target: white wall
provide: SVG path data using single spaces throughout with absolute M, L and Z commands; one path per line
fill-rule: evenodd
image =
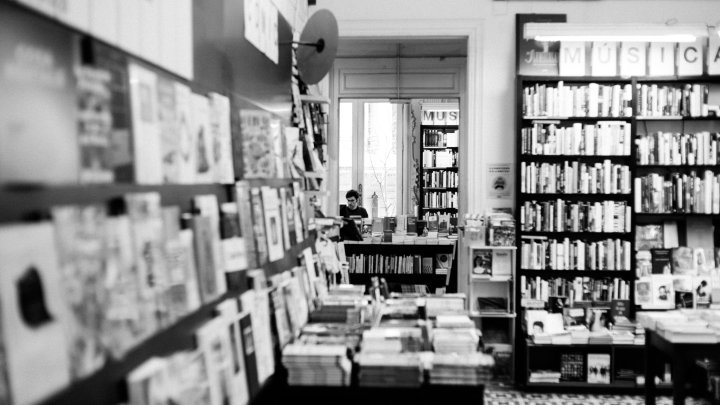
M 680 23 L 704 23 L 710 25 L 720 25 L 720 0 L 609 0 L 587 1 L 519 1 L 465 0 L 375 0 L 352 1 L 348 0 L 317 0 L 317 5 L 310 8 L 310 15 L 316 9 L 329 9 L 337 18 L 341 37 L 345 26 L 366 26 L 369 33 L 375 27 L 381 27 L 385 24 L 402 24 L 414 27 L 451 27 L 459 22 L 477 24 L 479 31 L 478 45 L 479 61 L 475 73 L 469 59 L 468 78 L 478 74 L 475 85 L 480 95 L 472 113 L 478 118 L 469 135 L 481 138 L 471 142 L 481 163 L 468 173 L 468 181 L 471 185 L 468 212 L 481 212 L 492 206 L 500 206 L 505 204 L 486 200 L 483 192 L 485 188 L 484 169 L 486 163 L 514 163 L 515 149 L 515 101 L 514 86 L 515 42 L 515 15 L 533 13 L 566 13 L 568 22 L 627 22 L 664 23 L 671 20 Z M 417 28 L 417 35 L 423 36 L 423 28 Z

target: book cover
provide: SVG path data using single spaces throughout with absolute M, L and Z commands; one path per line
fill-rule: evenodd
M 585 365 L 585 355 L 582 353 L 562 353 L 560 362 L 561 381 L 570 381 L 579 382 L 584 381 Z
M 406 230 L 408 234 L 415 233 L 417 233 L 417 217 L 413 216 L 407 216 L 406 220 L 407 220 Z
M 269 255 L 265 224 L 265 220 L 262 197 L 260 188 L 256 187 L 252 187 L 250 190 L 251 211 L 254 237 L 257 251 L 257 261 L 259 267 L 268 261 Z
M 134 169 L 131 124 L 131 107 L 129 102 L 130 96 L 128 73 L 128 63 L 126 54 L 114 48 L 95 41 L 92 50 L 95 59 L 94 63 L 98 68 L 110 72 L 110 80 L 108 84 L 110 92 L 110 109 L 112 116 L 112 128 L 110 133 L 109 164 L 112 168 L 114 181 L 118 183 L 131 183 L 135 180 Z M 93 10 L 97 7 L 93 1 Z
M 292 341 L 293 337 L 290 327 L 287 307 L 285 305 L 285 301 L 280 286 L 277 286 L 269 289 L 270 301 L 272 306 L 273 316 L 273 320 L 280 348 L 283 348 L 284 346 Z
M 652 285 L 651 295 L 652 297 L 652 305 L 667 308 L 674 308 L 675 304 L 674 300 L 675 296 L 674 291 L 673 277 L 670 275 L 656 275 L 651 275 Z
M 128 71 L 129 75 L 132 125 L 135 182 L 139 184 L 160 184 L 163 180 L 161 141 L 157 108 L 157 76 L 155 72 L 135 63 L 130 63 Z
M 452 254 L 441 253 L 435 255 L 435 274 L 449 274 L 452 266 Z
M 198 283 L 202 302 L 206 303 L 218 297 L 221 293 L 218 289 L 220 282 L 218 279 L 219 274 L 217 270 L 218 266 L 215 260 L 216 256 L 213 252 L 216 250 L 214 237 L 210 218 L 205 216 L 198 215 L 194 215 L 186 218 L 188 228 L 192 230 L 194 238 L 193 241 Z
M 231 120 L 230 111 L 231 107 L 229 98 L 218 93 L 209 93 L 210 105 L 210 130 L 213 143 L 212 154 L 214 162 L 215 174 L 214 182 L 222 184 L 232 184 L 235 179 L 235 174 L 233 164 L 231 137 Z
M 695 308 L 695 294 L 693 290 L 693 277 L 685 275 L 673 275 L 673 287 L 675 294 L 675 308 Z
M 506 250 L 496 250 L 498 249 L 492 251 L 492 277 L 507 277 L 511 276 L 512 272 L 512 258 L 513 252 Z
M 224 293 L 227 289 L 223 256 L 220 234 L 220 214 L 217 196 L 213 194 L 206 194 L 204 195 L 197 195 L 192 198 L 193 206 L 198 213 L 202 216 L 208 217 L 210 220 L 212 243 L 212 250 L 214 269 L 216 273 L 216 278 L 217 285 L 216 290 L 218 294 Z
M 107 295 L 107 308 L 103 325 L 103 338 L 104 344 L 113 358 L 118 359 L 122 358 L 128 350 L 136 344 L 148 333 L 141 312 L 141 308 L 138 304 L 140 297 L 139 293 L 141 284 L 136 263 L 133 247 L 130 221 L 127 215 L 106 218 L 106 258 L 107 276 L 105 282 L 105 287 Z
M 144 404 L 163 403 L 167 401 L 169 383 L 166 372 L 168 364 L 166 359 L 157 357 L 151 357 L 129 372 L 126 378 L 129 402 L 135 404 Z
M 208 97 L 198 94 L 192 92 L 190 97 L 191 113 L 191 129 L 193 133 L 192 137 L 195 142 L 195 148 L 194 152 L 195 156 L 195 183 L 209 184 L 214 182 L 215 178 L 215 172 L 213 152 L 213 140 L 210 128 L 210 105 Z
M 162 163 L 162 172 L 163 182 L 175 184 L 180 182 L 181 152 L 181 148 L 180 123 L 178 119 L 178 109 L 176 93 L 177 87 L 174 81 L 163 75 L 157 75 L 157 111 L 158 127 L 160 139 L 160 148 Z
M 262 201 L 264 210 L 264 217 L 267 243 L 268 247 L 268 257 L 271 262 L 279 260 L 284 257 L 284 251 L 282 221 L 280 213 L 280 203 L 277 190 L 268 186 L 261 186 Z
M 434 274 L 433 257 L 430 257 L 426 256 L 422 258 L 422 274 Z
M 180 208 L 175 205 L 162 208 L 165 247 L 164 251 L 168 277 L 168 284 L 165 293 L 168 306 L 168 316 L 171 322 L 200 307 L 200 300 L 193 246 L 193 232 L 189 229 L 180 230 Z
M 167 393 L 168 398 L 167 403 L 180 404 L 211 404 L 211 397 L 205 358 L 203 351 L 197 349 L 177 352 L 167 358 L 168 364 L 166 369 L 168 377 L 172 384 Z
M 61 277 L 53 227 L 49 222 L 33 224 L 0 226 L 0 259 L 3 269 L 0 273 L 0 340 L 5 349 L 5 362 L 0 368 L 1 372 L 6 373 L 12 403 L 23 404 L 36 403 L 70 383 L 70 363 L 66 349 L 68 345 L 64 328 L 69 312 L 61 285 Z
M 257 241 L 254 234 L 254 226 L 252 220 L 252 207 L 249 184 L 246 180 L 241 180 L 236 183 L 235 188 L 235 200 L 238 207 L 237 209 L 238 213 L 243 213 L 239 218 L 241 233 L 245 245 L 245 249 L 247 256 L 247 262 L 249 267 L 258 267 L 262 265 L 258 260 Z
M 221 214 L 220 216 L 221 224 L 220 228 L 222 249 L 222 259 L 223 267 L 228 275 L 233 274 L 237 275 L 243 270 L 248 269 L 248 258 L 245 241 L 242 236 L 240 228 L 240 217 L 237 209 L 237 205 L 234 201 L 221 204 Z
M 101 368 L 105 364 L 106 350 L 103 339 L 102 321 L 107 308 L 106 292 L 103 284 L 106 277 L 105 224 L 106 213 L 103 206 L 56 206 L 51 209 L 52 218 L 55 231 L 61 281 L 65 299 L 70 310 L 70 315 L 66 321 L 68 346 L 68 355 L 70 359 L 70 371 L 72 379 L 79 379 L 88 375 Z
M 630 300 L 624 299 L 611 299 L 610 316 L 612 320 L 614 320 L 620 317 L 630 318 L 630 306 L 631 308 Z
M 655 224 L 650 224 L 646 225 L 636 225 L 635 230 L 635 250 L 647 250 L 660 248 L 664 248 L 663 239 L 663 225 Z
M 136 257 L 137 272 L 140 282 L 140 297 L 138 303 L 143 320 L 144 328 L 148 333 L 152 333 L 168 321 L 167 302 L 163 300 L 168 281 L 164 250 L 165 244 L 163 237 L 163 224 L 160 203 L 160 194 L 156 192 L 148 192 L 144 193 L 128 193 L 124 197 L 128 217 L 130 217 L 134 257 Z
M 610 366 L 610 354 L 604 353 L 588 353 L 587 358 L 587 383 L 609 384 L 611 371 Z
M 232 379 L 232 350 L 229 332 L 229 328 L 224 317 L 220 316 L 209 321 L 196 330 L 196 338 L 198 349 L 203 352 L 208 376 L 210 396 L 212 405 L 222 405 L 231 403 Z
M 78 140 L 80 151 L 80 172 L 79 177 L 81 183 L 111 183 L 114 179 L 114 173 L 111 156 L 113 121 L 111 106 L 111 92 L 110 88 L 111 76 L 110 71 L 84 66 L 76 67 L 78 118 Z
M 299 336 L 301 328 L 308 322 L 309 316 L 309 308 L 307 304 L 307 300 L 300 285 L 300 279 L 297 277 L 289 277 L 286 284 L 281 285 L 286 307 L 288 310 L 291 330 L 295 336 Z
M 652 274 L 672 274 L 672 269 L 673 249 L 656 248 L 651 250 L 651 256 Z
M 295 219 L 295 209 L 293 204 L 291 191 L 288 188 L 282 187 L 279 190 L 281 218 L 282 220 L 283 240 L 284 246 L 288 249 L 297 242 Z
M 527 333 L 529 336 L 533 336 L 537 334 L 545 334 L 545 322 L 548 312 L 544 310 L 527 310 L 525 319 L 526 323 L 525 324 Z
M 175 97 L 177 126 L 178 162 L 178 182 L 182 184 L 192 184 L 196 182 L 197 148 L 197 132 L 193 129 L 191 96 L 192 92 L 188 86 L 179 82 L 175 82 Z
M 707 307 L 710 302 L 712 287 L 710 276 L 697 276 L 692 278 L 694 291 L 696 298 L 696 303 L 698 307 L 702 306 Z
M 5 6 L 0 13 L 0 58 L 0 165 L 0 182 L 63 184 L 78 183 L 79 157 L 77 126 L 77 104 L 75 92 L 75 79 L 72 71 L 74 50 L 71 32 L 54 23 L 38 17 L 16 7 Z M 33 52 L 22 52 L 23 48 Z
M 257 378 L 261 386 L 275 371 L 275 362 L 272 344 L 271 321 L 269 309 L 269 295 L 267 289 L 260 289 L 256 290 L 249 290 L 242 294 L 240 298 L 241 306 L 242 311 L 249 311 L 252 319 L 252 329 L 257 367 Z
M 276 176 L 276 166 L 273 154 L 274 146 L 269 127 L 270 123 L 270 114 L 261 110 L 240 109 L 240 116 L 243 162 L 243 178 L 247 179 L 256 178 L 272 178 Z
M 248 390 L 245 360 L 243 352 L 242 331 L 240 323 L 242 316 L 239 310 L 239 301 L 235 298 L 231 298 L 220 303 L 217 307 L 219 313 L 223 320 L 224 326 L 228 331 L 229 335 L 230 351 L 230 358 L 228 366 L 229 376 L 230 405 L 246 405 L 250 399 Z
M 303 194 L 299 182 L 293 182 L 292 185 L 293 197 L 293 201 L 295 209 L 295 217 L 296 231 L 297 243 L 301 243 L 308 235 L 307 218 L 303 206 L 303 200 L 304 202 Z
M 641 277 L 635 284 L 635 300 L 637 304 L 641 306 L 646 305 L 652 305 L 652 295 L 651 297 L 652 283 L 650 277 Z
M 678 275 L 697 275 L 697 269 L 695 265 L 695 260 L 693 254 L 693 249 L 689 247 L 678 247 L 672 249 L 672 273 Z
M 260 384 L 258 376 L 258 364 L 256 356 L 256 352 L 254 338 L 254 329 L 251 314 L 243 307 L 243 312 L 241 313 L 239 323 L 242 337 L 244 361 L 245 361 L 247 382 L 248 391 L 250 398 L 255 398 L 260 388 Z
M 474 275 L 486 276 L 488 278 L 493 276 L 493 252 L 490 250 L 477 250 L 473 252 L 473 266 L 472 271 Z

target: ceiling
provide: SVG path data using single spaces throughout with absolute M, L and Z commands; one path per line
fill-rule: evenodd
M 342 38 L 338 38 L 337 58 L 368 58 L 397 57 L 399 51 L 399 56 L 403 58 L 424 57 L 467 57 L 467 39 L 459 37 L 444 37 L 440 38 L 434 37 L 390 38 Z

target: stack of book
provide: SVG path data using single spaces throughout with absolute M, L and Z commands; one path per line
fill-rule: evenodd
M 446 314 L 442 315 L 438 315 L 436 318 L 436 322 L 435 326 L 438 328 L 475 328 L 474 322 L 466 315 L 455 315 Z
M 589 342 L 590 332 L 584 325 L 574 325 L 568 327 L 568 331 L 570 332 L 571 336 L 571 344 L 586 344 Z
M 397 353 L 393 354 L 379 353 L 371 353 L 361 352 L 355 356 L 355 361 L 358 365 L 359 369 L 358 376 L 358 386 L 365 386 L 396 387 L 416 387 L 420 386 L 423 380 L 423 368 L 419 353 Z
M 393 353 L 418 352 L 422 350 L 424 346 L 424 342 L 422 329 L 415 327 L 378 327 L 364 331 L 362 337 L 362 351 L 366 353 Z
M 450 329 L 440 328 L 433 331 L 433 346 L 435 353 L 472 353 L 476 352 L 480 338 L 479 333 L 476 329 Z
M 319 345 L 293 343 L 286 345 L 282 352 L 282 363 L 288 371 L 288 385 L 334 386 L 349 386 L 352 364 L 347 355 L 347 347 L 343 344 L 323 344 Z
M 588 344 L 599 344 L 603 345 L 608 344 L 612 344 L 613 340 L 612 336 L 609 330 L 604 328 L 596 331 L 591 331 L 589 335 Z
M 630 345 L 634 344 L 635 336 L 632 332 L 628 331 L 620 330 L 612 330 L 610 334 L 613 344 L 623 344 Z
M 661 312 L 638 312 L 637 317 L 638 321 L 646 328 L 654 330 L 660 335 L 672 342 L 681 343 L 717 343 L 720 339 L 720 311 L 713 309 L 691 310 L 680 310 Z
M 559 383 L 561 375 L 561 373 L 556 371 L 546 370 L 538 370 L 534 371 L 531 371 L 528 383 Z
M 435 353 L 432 362 L 432 367 L 429 372 L 429 380 L 430 384 L 462 385 L 479 385 L 486 381 L 490 380 L 494 363 L 493 357 L 487 354 L 475 352 L 476 353 L 459 354 L 455 353 L 449 354 L 441 354 Z

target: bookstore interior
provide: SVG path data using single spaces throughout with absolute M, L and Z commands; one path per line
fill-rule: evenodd
M 430 0 L 335 2 L 328 0 L 0 0 L 0 405 L 92 405 L 399 404 L 435 404 L 456 396 L 474 404 L 687 403 L 720 404 L 720 7 L 707 0 L 652 2 L 648 0 L 544 1 L 518 0 L 457 0 L 449 10 Z

